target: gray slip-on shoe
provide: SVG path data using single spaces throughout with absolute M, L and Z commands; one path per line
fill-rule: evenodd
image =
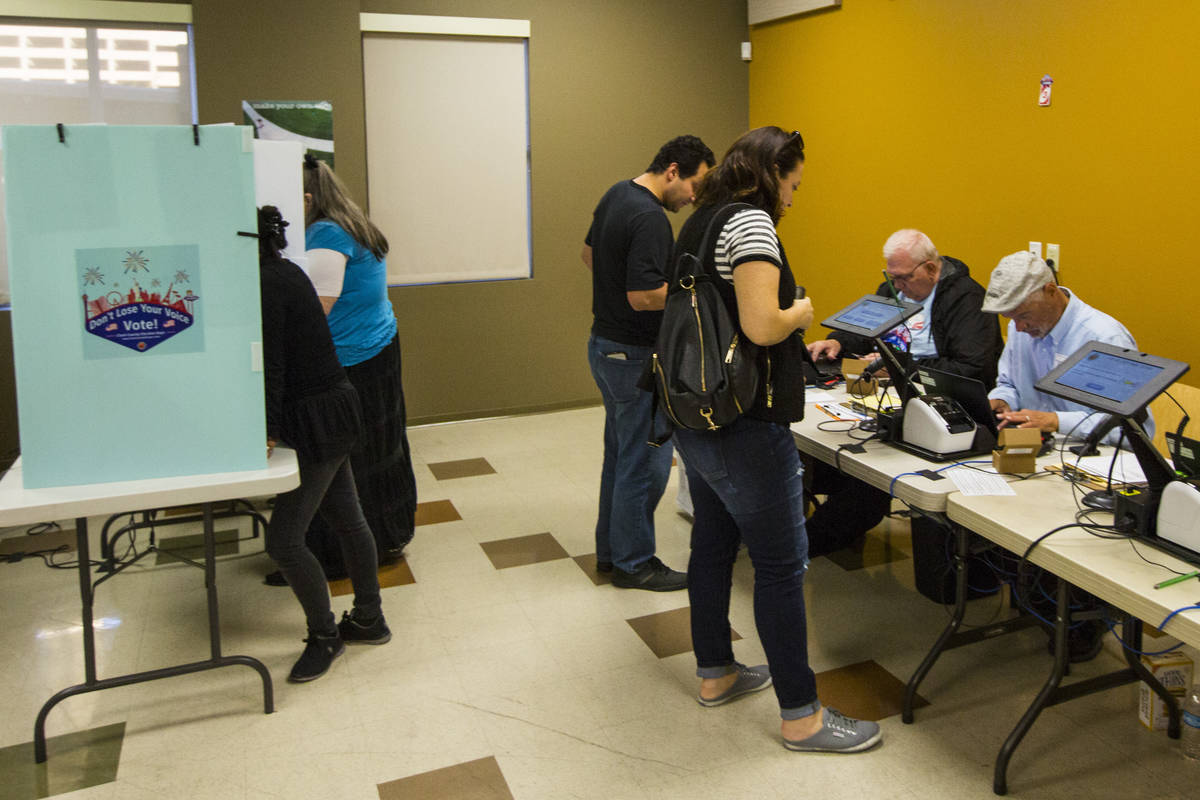
M 802 740 L 783 740 L 785 747 L 790 750 L 803 752 L 854 753 L 868 749 L 881 740 L 882 736 L 879 725 L 875 722 L 852 719 L 833 709 L 823 708 L 823 728 L 815 734 Z
M 736 661 L 733 666 L 736 668 L 738 677 L 734 683 L 723 693 L 713 698 L 697 697 L 698 702 L 704 707 L 715 707 L 731 701 L 741 696 L 768 688 L 773 682 L 767 665 L 748 667 Z

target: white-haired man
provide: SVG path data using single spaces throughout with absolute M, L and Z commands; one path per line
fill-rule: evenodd
M 886 278 L 875 294 L 892 298 L 894 290 L 901 300 L 923 304 L 923 310 L 883 337 L 886 342 L 908 352 L 917 364 L 978 379 L 990 387 L 995 382 L 997 361 L 1003 346 L 997 318 L 981 311 L 985 289 L 971 277 L 968 266 L 958 259 L 940 255 L 928 236 L 917 229 L 901 229 L 890 235 L 883 246 Z M 890 509 L 890 494 L 819 463 L 814 465 L 811 491 L 828 497 L 807 520 L 810 558 L 849 547 L 883 519 Z M 868 353 L 875 347 L 872 340 L 837 331 L 828 339 L 813 342 L 807 346 L 814 360 L 838 358 L 843 355 Z
M 994 318 L 981 312 L 985 289 L 972 278 L 966 264 L 952 257 L 940 255 L 928 236 L 917 229 L 901 229 L 892 234 L 883 245 L 886 279 L 877 289 L 876 295 L 893 297 L 893 288 L 901 300 L 923 304 L 923 310 L 883 338 L 908 352 L 919 364 L 980 380 L 989 386 L 995 381 L 997 360 L 1003 345 L 999 325 Z M 871 340 L 836 331 L 827 339 L 813 342 L 807 346 L 814 359 L 833 359 L 850 354 L 866 354 L 874 347 Z

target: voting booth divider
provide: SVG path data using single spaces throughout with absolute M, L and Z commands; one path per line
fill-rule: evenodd
M 263 469 L 267 466 L 264 411 L 253 138 L 245 126 L 183 126 L 31 125 L 3 127 L 4 185 L 12 291 L 13 344 L 24 482 L 26 489 Z

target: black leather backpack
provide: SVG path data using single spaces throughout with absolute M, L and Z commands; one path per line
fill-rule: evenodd
M 662 408 L 675 426 L 696 430 L 714 430 L 731 423 L 753 405 L 759 380 L 757 361 L 759 348 L 740 333 L 715 283 L 722 279 L 713 271 L 710 244 L 714 229 L 719 231 L 733 213 L 754 207 L 743 203 L 734 203 L 724 207 L 715 213 L 707 226 L 697 253 L 682 252 L 677 255 L 670 281 L 661 325 L 649 364 L 656 405 Z M 665 435 L 656 434 L 651 444 L 660 445 L 670 437 L 669 430 Z

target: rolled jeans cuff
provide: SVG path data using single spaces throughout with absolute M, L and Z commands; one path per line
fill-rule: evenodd
M 794 720 L 803 718 L 812 715 L 821 709 L 821 702 L 817 699 L 803 706 L 795 708 L 781 709 L 781 718 L 784 720 Z
M 738 671 L 734 662 L 730 662 L 729 664 L 716 666 L 698 667 L 695 674 L 702 679 L 713 679 L 720 678 Z

